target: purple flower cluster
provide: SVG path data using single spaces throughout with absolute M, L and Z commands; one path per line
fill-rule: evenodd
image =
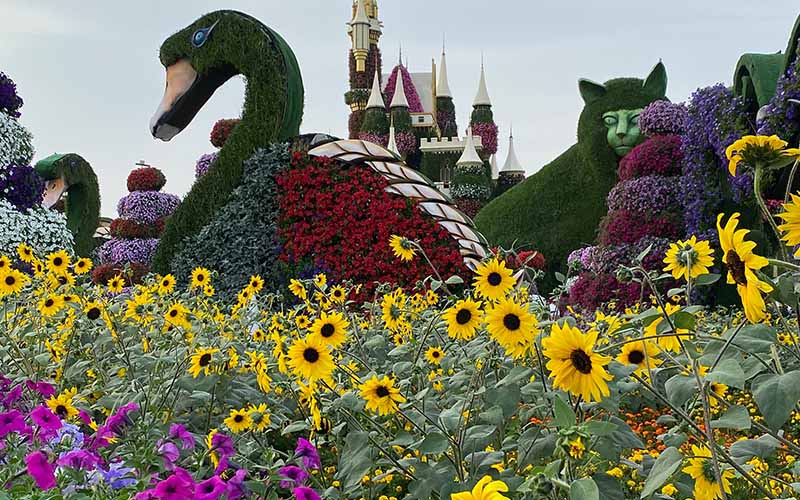
M 608 210 L 626 210 L 657 214 L 667 211 L 674 211 L 680 204 L 681 187 L 679 177 L 666 177 L 658 175 L 651 175 L 619 182 L 611 191 L 608 196 Z
M 736 202 L 748 199 L 752 193 L 752 177 L 745 175 L 731 177 L 727 171 L 726 148 L 740 137 L 751 132 L 748 122 L 748 116 L 743 102 L 721 83 L 694 92 L 690 100 L 686 130 L 682 143 L 684 158 L 684 208 L 687 234 L 707 236 L 712 232 L 718 207 L 724 200 L 723 192 L 731 191 Z
M 757 123 L 759 135 L 777 135 L 794 143 L 800 135 L 800 104 L 790 102 L 790 99 L 800 100 L 800 56 L 790 66 L 786 73 L 779 78 L 776 89 L 776 93 L 767 105 L 764 118 Z
M 13 165 L 0 166 L 0 199 L 4 199 L 8 201 L 20 211 L 24 211 L 35 206 L 40 204 L 42 200 L 42 195 L 45 187 L 44 182 L 34 169 L 28 165 Z
M 23 100 L 17 93 L 16 84 L 4 73 L 0 71 L 0 112 L 4 112 L 14 118 L 19 118 L 22 114 L 18 111 L 23 105 Z
M 152 262 L 159 241 L 157 238 L 147 239 L 118 239 L 114 238 L 109 240 L 97 249 L 97 255 L 99 260 L 104 264 L 122 265 L 133 262 L 148 265 Z
M 396 132 L 395 137 L 397 147 L 398 151 L 402 154 L 409 154 L 413 152 L 416 148 L 416 138 L 412 131 L 402 131 L 400 132 Z
M 475 123 L 471 124 L 473 135 L 481 137 L 482 143 L 482 152 L 487 155 L 496 154 L 498 147 L 498 126 L 493 122 L 484 122 L 480 123 Z
M 202 155 L 197 161 L 195 167 L 195 173 L 196 179 L 198 179 L 207 173 L 212 164 L 216 159 L 219 153 L 215 152 L 214 153 L 206 154 Z
M 683 156 L 681 149 L 681 137 L 674 135 L 653 136 L 636 147 L 620 161 L 618 172 L 619 178 L 623 180 L 650 175 L 656 175 L 673 176 L 681 173 Z
M 407 69 L 402 65 L 398 65 L 392 72 L 387 82 L 385 89 L 385 103 L 390 107 L 396 87 L 396 82 L 398 73 L 402 74 L 403 86 L 408 104 L 410 113 L 419 113 L 424 111 L 416 88 Z
M 648 136 L 667 135 L 679 135 L 684 133 L 688 116 L 688 111 L 685 105 L 681 103 L 678 104 L 663 100 L 650 103 L 641 113 L 639 117 L 639 125 L 641 132 Z
M 168 216 L 176 209 L 180 202 L 179 198 L 172 194 L 153 191 L 137 191 L 129 194 L 120 199 L 117 206 L 117 210 L 121 218 L 127 218 L 143 224 L 152 224 L 160 219 Z
M 651 250 L 644 260 L 645 269 L 656 269 L 660 266 L 663 255 L 670 243 L 670 239 L 647 236 L 632 244 L 624 244 L 616 246 L 592 246 L 581 250 L 580 261 L 583 268 L 598 274 L 607 273 L 613 275 L 620 266 L 630 266 L 636 257 L 650 246 Z
M 384 134 L 378 134 L 366 132 L 361 132 L 357 135 L 360 140 L 369 142 L 380 145 L 386 147 L 388 143 L 388 136 Z

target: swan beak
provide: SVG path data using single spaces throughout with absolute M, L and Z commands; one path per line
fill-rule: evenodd
M 179 133 L 185 125 L 181 126 L 176 123 L 171 123 L 172 113 L 178 101 L 188 93 L 198 78 L 198 74 L 194 69 L 189 61 L 184 58 L 166 68 L 166 86 L 163 98 L 150 122 L 150 129 L 153 137 L 165 141 L 169 141 Z
M 63 176 L 50 180 L 46 181 L 46 186 L 43 194 L 42 205 L 46 208 L 52 208 L 61 198 L 63 194 L 69 186 Z

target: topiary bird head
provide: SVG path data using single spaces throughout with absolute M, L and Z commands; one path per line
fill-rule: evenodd
M 267 129 L 274 136 L 269 139 L 281 139 L 298 134 L 302 111 L 303 91 L 299 68 L 292 51 L 280 36 L 255 18 L 236 11 L 223 10 L 207 14 L 165 40 L 160 49 L 160 59 L 166 70 L 166 87 L 164 96 L 150 123 L 150 128 L 154 137 L 168 141 L 185 129 L 217 89 L 233 76 L 243 75 L 247 82 L 246 98 L 242 116 L 243 122 L 250 113 L 254 119 L 267 120 Z

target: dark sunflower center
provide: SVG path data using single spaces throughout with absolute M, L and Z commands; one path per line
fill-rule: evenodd
M 204 281 L 205 277 L 204 275 L 200 274 L 199 276 L 198 274 L 197 280 L 200 282 Z
M 570 358 L 573 365 L 580 373 L 585 374 L 590 374 L 592 370 L 592 364 L 591 359 L 587 353 L 581 349 L 577 349 L 572 351 Z
M 319 352 L 314 348 L 308 347 L 303 352 L 303 357 L 306 361 L 310 363 L 314 363 L 318 361 L 320 357 Z
M 62 276 L 58 278 L 58 282 L 62 285 L 66 284 L 67 282 L 67 278 Z
M 62 258 L 58 257 L 55 257 L 53 261 L 54 266 L 59 267 L 63 264 L 63 262 Z
M 334 335 L 335 331 L 335 327 L 331 324 L 327 323 L 321 327 L 321 335 L 326 338 L 328 338 Z
M 441 353 L 438 351 L 434 351 L 431 353 L 432 357 L 437 358 L 441 356 Z
M 202 367 L 208 366 L 210 364 L 212 357 L 212 355 L 208 353 L 204 353 L 200 358 L 199 361 L 199 365 Z
M 45 306 L 48 307 L 48 308 L 53 306 L 54 304 L 54 300 L 52 299 L 47 299 L 45 302 Z
M 503 323 L 506 329 L 511 330 L 517 330 L 521 327 L 521 322 L 519 318 L 516 314 L 511 313 L 505 315 L 503 319 Z
M 5 278 L 5 284 L 9 286 L 13 286 L 16 282 L 16 278 L 14 276 L 10 276 L 10 275 Z
M 333 293 L 334 297 L 338 297 L 337 298 L 341 297 L 342 293 L 340 290 L 335 290 Z
M 234 421 L 237 423 L 241 423 L 244 419 L 243 415 L 242 415 L 239 414 L 234 417 Z
M 462 309 L 457 312 L 456 319 L 457 323 L 461 325 L 468 324 L 472 317 L 472 314 L 470 310 L 466 309 Z
M 381 385 L 376 388 L 376 392 L 377 396 L 382 398 L 385 397 L 389 396 L 390 392 L 387 387 Z
M 57 415 L 62 416 L 67 415 L 68 412 L 66 406 L 62 405 L 58 405 L 55 412 Z
M 502 280 L 502 276 L 498 273 L 497 272 L 493 272 L 488 275 L 487 280 L 489 284 L 493 286 L 497 286 L 501 284 Z
M 171 309 L 169 313 L 169 316 L 173 318 L 177 316 L 178 315 L 178 311 L 175 309 Z
M 737 285 L 746 285 L 747 281 L 745 272 L 746 266 L 738 254 L 735 250 L 729 250 L 726 255 L 726 263 L 728 266 L 730 273 Z
M 628 353 L 628 359 L 629 363 L 637 365 L 643 362 L 645 358 L 645 354 L 641 351 L 635 350 Z
M 100 309 L 97 307 L 91 307 L 87 312 L 87 316 L 90 320 L 94 320 L 100 317 Z
M 163 282 L 162 280 L 162 286 L 164 287 L 168 287 L 170 283 L 168 280 L 164 280 Z

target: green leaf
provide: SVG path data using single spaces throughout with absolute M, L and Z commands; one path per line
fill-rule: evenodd
M 675 473 L 680 466 L 684 457 L 675 447 L 669 447 L 663 451 L 653 465 L 648 475 L 640 497 L 643 498 L 647 497 L 653 493 L 666 483 L 671 476 Z
M 425 454 L 434 454 L 443 453 L 449 446 L 448 438 L 444 434 L 433 432 L 435 433 L 428 433 L 418 448 L 419 452 Z
M 685 288 L 681 287 L 677 288 L 672 288 L 668 290 L 667 295 L 669 298 L 674 297 L 682 294 L 685 292 Z
M 304 421 L 298 421 L 286 426 L 282 431 L 282 435 L 287 435 L 296 432 L 304 431 L 308 429 L 308 424 Z
M 780 444 L 778 440 L 767 434 L 756 439 L 744 440 L 734 442 L 730 447 L 730 456 L 740 464 L 750 460 L 756 456 L 760 458 L 767 458 L 773 454 Z
M 494 406 L 489 409 L 479 414 L 479 418 L 484 421 L 493 424 L 497 426 L 502 425 L 505 420 L 502 408 L 498 406 Z
M 515 366 L 506 376 L 497 383 L 498 387 L 511 384 L 518 384 L 520 381 L 529 379 L 532 372 L 531 369 L 524 366 Z
M 800 371 L 794 371 L 782 375 L 774 374 L 767 374 L 756 377 L 752 384 L 754 399 L 765 419 L 766 425 L 775 432 L 786 422 L 800 397 Z
M 335 476 L 343 482 L 343 488 L 347 490 L 360 484 L 362 478 L 372 470 L 374 464 L 370 452 L 370 448 L 369 433 L 364 431 L 350 431 L 345 438 L 345 444 L 339 457 L 339 469 Z
M 748 411 L 744 406 L 736 405 L 730 407 L 724 415 L 718 419 L 711 422 L 712 428 L 722 428 L 738 430 L 749 430 L 751 427 L 751 420 Z
M 556 395 L 554 398 L 555 425 L 560 429 L 567 429 L 574 426 L 576 423 L 576 415 L 571 406 L 562 399 L 560 395 Z
M 464 282 L 463 278 L 460 277 L 460 276 L 454 275 L 450 277 L 444 282 L 448 285 L 456 285 L 463 284 Z
M 685 311 L 686 310 L 682 310 L 670 315 L 675 328 L 682 329 L 686 329 L 692 332 L 695 328 L 696 319 L 694 315 Z
M 618 427 L 615 423 L 609 422 L 595 421 L 591 421 L 586 424 L 586 430 L 590 435 L 599 437 L 609 435 L 616 431 Z
M 570 496 L 570 500 L 599 500 L 599 490 L 596 484 L 592 478 L 587 477 L 585 478 L 579 479 L 571 483 L 569 491 Z
M 605 473 L 599 472 L 592 475 L 592 477 L 599 489 L 601 497 L 605 500 L 625 500 L 624 494 L 620 486 L 619 480 Z
M 777 332 L 775 328 L 761 324 L 755 324 L 743 326 L 733 341 L 738 348 L 748 352 L 769 354 L 772 344 L 777 343 Z M 736 330 L 732 328 L 727 330 L 721 337 L 710 340 L 705 350 L 704 357 L 708 358 L 712 356 L 716 357 L 726 342 Z M 729 348 L 729 352 L 735 352 L 734 348 Z
M 717 382 L 740 389 L 744 388 L 746 377 L 744 372 L 738 360 L 734 358 L 729 358 L 719 363 L 715 369 L 705 377 L 706 379 L 712 381 Z
M 695 379 L 691 377 L 679 374 L 677 374 L 670 378 L 665 384 L 665 388 L 668 400 L 675 406 L 682 406 L 691 396 L 695 394 L 697 387 Z
M 474 440 L 480 440 L 485 439 L 491 436 L 496 430 L 496 426 L 492 425 L 476 425 L 468 428 L 465 434 L 465 441 Z
M 697 286 L 708 286 L 713 284 L 717 282 L 722 276 L 718 274 L 706 274 L 695 278 L 694 284 Z

